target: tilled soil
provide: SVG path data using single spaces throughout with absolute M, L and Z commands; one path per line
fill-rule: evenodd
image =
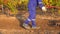
M 40 18 L 41 16 L 38 15 L 36 16 L 36 24 L 37 24 L 37 26 L 39 26 L 40 27 L 40 29 L 34 29 L 33 31 L 31 28 L 30 30 L 27 30 L 23 28 L 21 25 L 22 25 L 22 23 L 24 23 L 25 18 L 27 18 L 28 15 L 26 15 L 27 13 L 22 16 L 26 16 L 21 18 L 21 16 L 20 17 L 19 16 L 18 17 L 6 16 L 6 15 L 0 15 L 0 33 L 2 33 L 2 34 L 59 34 L 60 33 L 60 27 L 59 26 L 49 26 L 49 20 L 48 19 L 42 19 L 42 18 Z M 18 17 L 19 17 L 19 18 Z

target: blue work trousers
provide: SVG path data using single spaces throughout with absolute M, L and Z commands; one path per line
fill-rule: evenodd
M 29 0 L 28 6 L 29 16 L 25 22 L 25 24 L 29 24 L 30 20 L 32 22 L 32 26 L 36 27 L 34 26 L 36 26 L 35 20 L 36 16 L 36 8 L 38 4 L 41 9 L 43 6 L 44 6 L 42 0 Z

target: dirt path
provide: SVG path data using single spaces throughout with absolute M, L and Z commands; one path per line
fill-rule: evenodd
M 21 33 L 25 34 L 28 33 L 26 34 L 31 33 L 31 34 L 36 33 L 34 34 L 38 33 L 41 34 L 39 33 L 43 34 L 48 33 L 52 33 L 52 32 L 56 34 L 59 32 L 60 32 L 60 28 L 56 26 L 50 26 L 48 25 L 49 21 L 50 20 L 42 19 L 38 18 L 38 14 L 36 20 L 37 26 L 41 27 L 40 28 L 39 30 L 26 30 L 20 26 L 21 24 L 21 23 L 25 22 L 21 19 L 16 18 L 18 17 L 13 17 L 9 16 L 9 17 L 5 15 L 0 15 L 0 31 L 4 32 L 4 31 L 8 32 L 8 34 L 11 32 L 13 34 L 12 32 L 19 33 L 23 32 Z

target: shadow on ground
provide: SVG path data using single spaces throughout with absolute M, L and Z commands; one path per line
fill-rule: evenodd
M 20 26 L 20 27 L 25 28 L 21 25 L 23 25 L 25 17 L 23 16 L 21 15 L 23 14 L 17 14 L 16 17 L 20 23 L 19 22 Z

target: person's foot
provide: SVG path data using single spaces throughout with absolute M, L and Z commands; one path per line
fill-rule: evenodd
M 23 27 L 26 29 L 30 29 L 29 25 L 24 23 L 23 22 Z
M 40 29 L 40 27 L 36 27 L 32 26 L 32 29 Z
M 42 11 L 46 12 L 47 10 L 47 9 L 44 5 L 42 8 Z

